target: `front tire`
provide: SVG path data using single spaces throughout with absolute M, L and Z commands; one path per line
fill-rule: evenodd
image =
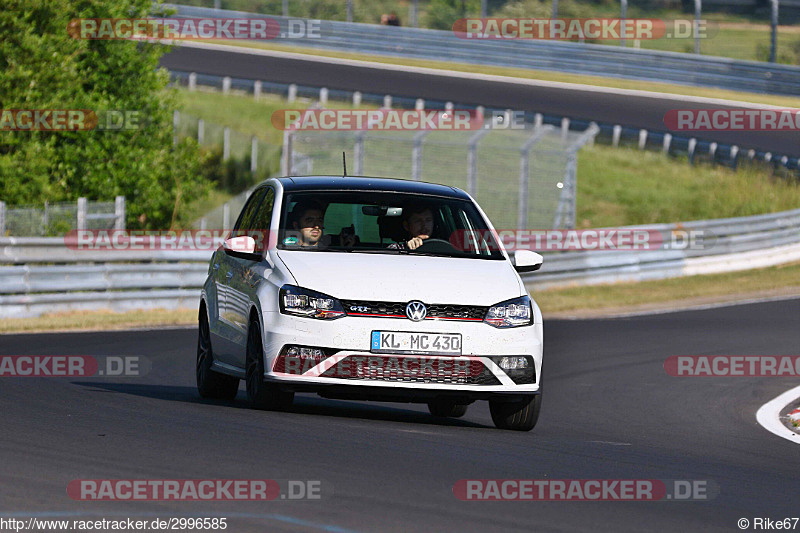
M 256 320 L 252 320 L 248 329 L 248 337 L 246 353 L 246 383 L 247 397 L 252 408 L 263 410 L 279 410 L 288 409 L 293 403 L 294 393 L 279 390 L 276 385 L 264 382 L 264 363 L 260 323 Z
M 439 417 L 447 417 L 458 418 L 465 415 L 469 404 L 458 404 L 450 400 L 442 399 L 427 403 L 431 415 Z
M 237 396 L 239 385 L 239 379 L 234 377 L 219 373 L 212 369 L 213 359 L 213 351 L 211 345 L 209 323 L 205 308 L 201 308 L 199 316 L 199 327 L 196 366 L 196 378 L 197 386 L 200 396 L 204 398 L 226 400 L 232 400 Z
M 526 398 L 522 400 L 510 402 L 498 400 L 490 400 L 490 410 L 493 422 L 497 428 L 501 429 L 521 431 L 529 431 L 533 429 L 538 421 L 541 405 L 541 393 Z

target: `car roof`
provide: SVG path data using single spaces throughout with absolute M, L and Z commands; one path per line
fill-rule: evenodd
M 388 178 L 343 176 L 292 176 L 277 178 L 286 192 L 296 192 L 308 190 L 374 191 L 382 191 L 443 196 L 464 199 L 469 199 L 468 195 L 463 191 L 454 187 L 431 183 Z

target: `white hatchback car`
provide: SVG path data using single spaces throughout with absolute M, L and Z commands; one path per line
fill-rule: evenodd
M 239 216 L 230 238 L 213 254 L 200 305 L 196 376 L 200 396 L 230 400 L 236 396 L 240 379 L 246 379 L 247 398 L 255 408 L 280 409 L 291 405 L 295 392 L 314 392 L 327 398 L 427 403 L 433 416 L 458 417 L 476 400 L 487 400 L 496 427 L 526 431 L 534 428 L 540 411 L 543 329 L 540 309 L 529 296 L 517 272 L 537 270 L 543 257 L 531 251 L 518 251 L 510 258 L 494 235 L 492 225 L 475 201 L 461 189 L 440 185 L 383 178 L 314 176 L 270 179 L 254 190 Z

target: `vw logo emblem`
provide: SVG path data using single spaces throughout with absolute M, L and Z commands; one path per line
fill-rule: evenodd
M 426 305 L 419 301 L 412 301 L 407 304 L 405 312 L 407 316 L 410 320 L 417 322 L 421 321 L 426 318 L 427 314 L 427 310 Z

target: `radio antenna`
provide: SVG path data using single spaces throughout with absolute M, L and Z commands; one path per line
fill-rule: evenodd
M 343 177 L 347 177 L 346 157 L 346 154 L 344 150 L 342 154 L 343 158 Z

